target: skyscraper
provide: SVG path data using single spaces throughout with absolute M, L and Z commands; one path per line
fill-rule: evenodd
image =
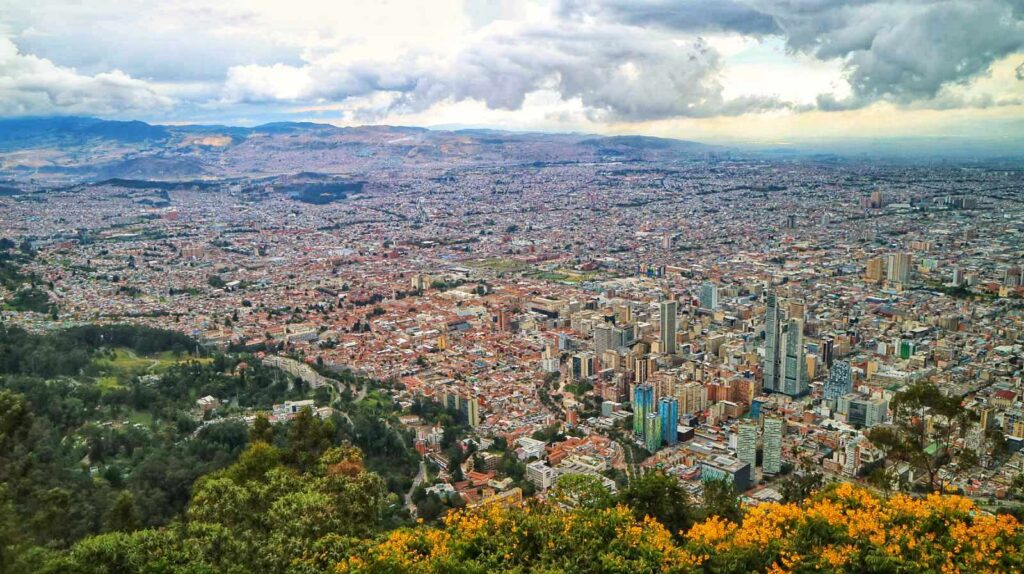
M 654 408 L 654 390 L 652 386 L 644 384 L 638 385 L 634 388 L 633 404 L 634 428 L 634 433 L 638 436 L 644 436 L 646 415 L 652 412 Z
M 662 351 L 667 354 L 676 354 L 676 332 L 677 326 L 676 322 L 677 302 L 673 300 L 660 302 L 660 343 Z
M 764 418 L 763 443 L 763 471 L 765 474 L 772 475 L 778 474 L 781 470 L 781 455 L 782 439 L 784 427 L 784 421 L 781 417 L 768 416 Z
M 645 447 L 649 452 L 654 452 L 660 448 L 662 441 L 661 420 L 657 412 L 650 412 L 645 415 L 644 422 L 644 441 Z
M 751 482 L 753 483 L 756 478 L 755 474 L 757 445 L 757 422 L 753 420 L 747 419 L 740 422 L 738 426 L 737 458 L 741 461 L 749 464 Z
M 911 267 L 912 261 L 910 253 L 893 253 L 888 256 L 887 267 L 887 278 L 890 283 L 905 286 L 909 284 L 911 276 Z
M 871 283 L 881 283 L 884 277 L 883 268 L 883 260 L 880 256 L 875 258 L 869 259 L 866 266 L 865 276 L 865 280 Z
M 701 309 L 709 310 L 713 311 L 718 309 L 719 305 L 718 298 L 718 287 L 713 283 L 709 282 L 705 282 L 701 285 L 700 292 L 699 301 Z
M 662 397 L 658 403 L 661 428 L 662 442 L 668 445 L 675 445 L 677 441 L 678 411 L 679 407 L 678 400 L 674 397 Z
M 836 400 L 840 397 L 851 392 L 853 388 L 852 371 L 848 362 L 837 361 L 833 366 L 824 385 L 824 398 L 828 400 Z
M 809 389 L 809 384 L 807 378 L 807 367 L 806 354 L 803 342 L 803 321 L 792 317 L 788 323 L 786 331 L 783 336 L 783 341 L 784 356 L 782 364 L 781 388 L 774 389 L 790 396 L 800 396 L 807 393 Z
M 780 370 L 780 355 L 781 321 L 779 305 L 777 296 L 770 291 L 767 295 L 767 306 L 765 328 L 765 346 L 764 379 L 763 388 L 768 391 L 780 391 Z

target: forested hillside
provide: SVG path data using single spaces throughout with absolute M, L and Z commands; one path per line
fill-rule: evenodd
M 269 411 L 276 402 L 315 397 L 318 405 L 332 404 L 341 410 L 323 421 L 303 412 L 292 425 L 268 427 L 258 424 L 261 439 L 281 450 L 282 461 L 302 472 L 310 471 L 324 450 L 343 444 L 356 444 L 368 453 L 368 460 L 388 478 L 374 478 L 397 493 L 407 491 L 418 464 L 405 436 L 394 423 L 394 405 L 371 390 L 371 399 L 355 404 L 347 397 L 317 391 L 248 355 L 205 354 L 190 338 L 175 333 L 135 326 L 88 326 L 42 335 L 0 325 L 0 572 L 36 572 L 47 558 L 91 535 L 165 526 L 181 515 L 193 495 L 196 480 L 233 464 L 250 442 L 246 413 Z M 202 412 L 195 401 L 206 395 L 227 399 L 216 411 Z M 393 503 L 389 508 L 401 515 L 401 506 Z

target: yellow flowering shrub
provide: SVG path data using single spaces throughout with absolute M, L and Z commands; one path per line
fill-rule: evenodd
M 695 573 L 916 572 L 971 573 L 1024 571 L 1024 528 L 1012 517 L 983 514 L 968 498 L 936 494 L 921 498 L 899 495 L 884 499 L 854 485 L 844 484 L 825 489 L 802 504 L 765 504 L 747 509 L 740 525 L 715 516 L 698 523 L 687 532 L 681 542 L 654 519 L 637 520 L 629 509 L 622 506 L 600 509 L 569 509 L 551 504 L 532 502 L 516 507 L 492 506 L 449 514 L 441 527 L 419 527 L 394 531 L 362 553 L 348 558 L 337 566 L 337 573 L 477 573 L 494 572 Z

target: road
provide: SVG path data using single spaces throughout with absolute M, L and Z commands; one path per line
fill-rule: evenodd
M 416 516 L 416 509 L 415 505 L 412 501 L 412 495 L 416 488 L 426 480 L 427 472 L 425 461 L 421 460 L 419 464 L 419 470 L 413 481 L 412 486 L 405 496 L 405 504 L 407 508 L 412 516 Z

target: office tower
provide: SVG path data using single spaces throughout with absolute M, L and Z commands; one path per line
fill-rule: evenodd
M 713 311 L 718 309 L 719 305 L 718 298 L 718 287 L 713 283 L 709 282 L 705 282 L 701 285 L 700 292 L 699 301 L 701 309 L 709 310 Z
M 581 380 L 591 377 L 594 373 L 594 354 L 590 352 L 581 352 L 572 356 L 571 363 L 571 374 L 574 379 Z
M 964 272 L 961 267 L 957 266 L 952 269 L 951 280 L 951 284 L 955 286 L 962 286 L 965 281 Z
M 459 409 L 468 424 L 472 427 L 478 426 L 480 421 L 479 416 L 479 402 L 477 398 L 462 398 L 459 402 Z
M 770 292 L 767 295 L 767 305 L 765 329 L 765 347 L 764 376 L 763 388 L 768 391 L 780 391 L 781 363 L 780 350 L 781 336 L 781 319 L 778 299 L 774 293 Z
M 633 358 L 632 364 L 635 382 L 641 384 L 646 383 L 650 374 L 651 361 L 644 357 L 634 355 Z
M 874 398 L 861 397 L 855 394 L 848 394 L 840 397 L 837 411 L 845 415 L 849 424 L 867 428 L 884 423 L 888 414 L 888 401 L 880 397 Z
M 637 385 L 634 389 L 633 405 L 634 427 L 634 433 L 638 436 L 643 436 L 646 417 L 649 413 L 653 412 L 654 406 L 654 390 L 652 386 L 648 385 Z
M 755 473 L 757 446 L 757 438 L 758 430 L 756 421 L 747 419 L 740 422 L 738 426 L 737 458 L 742 462 L 749 464 L 750 479 L 753 483 L 756 479 Z
M 822 339 L 821 350 L 821 358 L 823 363 L 830 368 L 833 366 L 835 353 L 835 340 L 831 337 L 826 337 Z
M 824 385 L 824 398 L 828 400 L 837 400 L 842 396 L 853 391 L 852 370 L 848 362 L 839 361 L 834 364 Z
M 881 283 L 884 277 L 883 270 L 884 272 L 883 259 L 880 257 L 875 257 L 868 260 L 864 277 L 867 282 L 874 283 Z
M 777 475 L 781 470 L 781 463 L 782 441 L 784 426 L 784 421 L 781 417 L 766 416 L 764 420 L 763 439 L 763 472 L 767 475 Z
M 809 384 L 807 379 L 806 354 L 803 343 L 803 320 L 793 318 L 789 320 L 786 330 L 782 337 L 781 347 L 784 353 L 782 364 L 782 372 L 779 380 L 781 387 L 774 390 L 790 396 L 801 396 L 809 390 Z
M 645 447 L 649 452 L 654 452 L 660 448 L 662 440 L 661 427 L 661 420 L 657 412 L 650 412 L 645 415 L 644 423 L 644 441 Z
M 669 446 L 675 445 L 677 441 L 677 434 L 679 405 L 678 400 L 674 397 L 662 397 L 658 403 L 660 421 L 661 427 L 662 441 Z
M 903 286 L 909 284 L 911 276 L 911 265 L 912 261 L 910 253 L 893 253 L 888 256 L 887 269 L 887 278 L 889 282 Z
M 900 340 L 897 346 L 897 350 L 899 358 L 906 360 L 916 353 L 917 347 L 916 342 L 911 340 Z
M 660 303 L 660 343 L 662 351 L 667 354 L 676 354 L 676 316 L 678 303 L 673 300 L 669 301 L 664 301 Z
M 603 323 L 594 327 L 593 332 L 594 350 L 596 355 L 600 356 L 606 351 L 613 348 L 613 338 L 612 331 L 613 327 L 607 323 Z
M 786 227 L 789 229 L 795 229 L 797 226 L 797 216 L 794 214 L 787 214 Z

